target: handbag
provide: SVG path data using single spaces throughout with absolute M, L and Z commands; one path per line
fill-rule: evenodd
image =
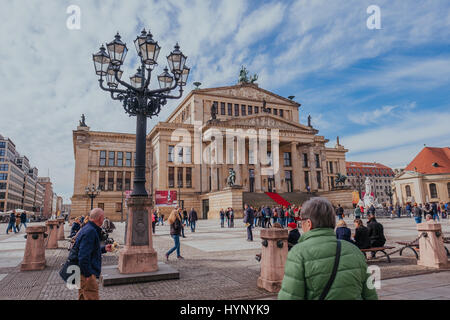
M 67 272 L 68 268 L 73 265 L 77 265 L 78 267 L 78 250 L 79 252 L 78 246 L 74 245 L 69 252 L 69 253 L 68 257 L 66 261 L 62 266 L 59 272 L 60 277 L 65 281 L 63 282 L 67 282 L 68 278 L 73 274 Z
M 340 259 L 341 249 L 341 241 L 339 240 L 337 240 L 337 244 L 336 255 L 333 268 L 332 273 L 329 280 L 324 289 L 321 295 L 320 294 L 319 300 L 324 300 L 330 289 L 334 281 L 336 276 L 339 263 Z

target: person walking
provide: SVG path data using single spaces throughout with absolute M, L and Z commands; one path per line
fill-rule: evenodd
M 289 251 L 285 266 L 285 273 L 277 299 L 282 300 L 378 300 L 377 294 L 375 289 L 368 286 L 367 281 L 370 275 L 367 271 L 367 265 L 365 257 L 357 247 L 347 241 L 337 240 L 334 230 L 336 223 L 335 211 L 328 199 L 316 197 L 309 200 L 303 204 L 301 214 L 303 233 L 298 243 Z
M 254 216 L 254 211 L 247 205 L 249 204 L 245 204 L 244 209 L 244 217 L 243 222 L 246 224 L 247 228 L 247 241 L 253 241 L 252 227 Z
M 156 228 L 155 228 L 157 220 L 157 214 L 155 209 L 152 214 L 152 231 L 154 235 L 156 230 Z
M 230 227 L 233 228 L 234 228 L 234 212 L 233 208 L 230 207 Z
M 182 209 L 183 224 L 187 226 L 189 226 L 188 215 L 188 214 L 186 209 Z
M 27 221 L 27 214 L 24 212 L 22 212 L 20 216 L 20 228 L 23 224 L 26 229 L 27 227 L 26 223 Z
M 224 225 L 225 213 L 223 209 L 223 208 L 221 209 L 219 215 L 220 213 L 221 228 L 224 228 Z
M 414 206 L 414 215 L 416 224 L 420 224 L 422 221 L 422 211 L 417 205 L 417 203 L 415 203 Z
M 271 220 L 272 215 L 272 211 L 270 207 L 268 205 L 266 208 L 266 227 L 268 228 L 272 227 Z
M 170 234 L 172 238 L 174 241 L 174 247 L 173 247 L 165 254 L 167 262 L 169 259 L 170 254 L 176 250 L 178 260 L 179 259 L 185 259 L 181 256 L 180 251 L 180 235 L 182 230 L 182 226 L 181 215 L 175 210 L 173 210 L 169 216 L 168 220 L 167 220 L 170 226 Z
M 90 213 L 88 222 L 79 232 L 76 239 L 73 250 L 78 251 L 78 265 L 80 269 L 80 288 L 78 294 L 78 300 L 99 300 L 99 291 L 98 280 L 100 276 L 102 260 L 101 254 L 112 251 L 112 245 L 101 246 L 100 238 L 102 225 L 104 220 L 104 211 L 100 208 L 94 208 Z
M 336 210 L 336 215 L 338 216 L 338 220 L 343 220 L 344 209 L 342 208 L 340 204 L 338 204 L 338 206 Z
M 405 208 L 407 215 L 407 217 L 411 217 L 412 209 L 410 202 L 409 204 L 408 202 Z
M 6 234 L 10 233 L 9 232 L 9 230 L 13 230 L 15 234 L 16 233 L 18 232 L 16 228 L 16 217 L 15 210 L 13 210 L 13 211 L 10 215 L 9 222 L 6 230 Z
M 191 230 L 191 232 L 195 232 L 196 224 L 197 219 L 198 221 L 198 217 L 197 213 L 194 208 L 191 208 L 191 211 L 190 211 L 188 216 L 188 220 L 190 224 Z
M 431 205 L 432 214 L 433 216 L 433 220 L 441 221 L 440 220 L 438 212 L 438 206 L 436 202 L 433 202 Z

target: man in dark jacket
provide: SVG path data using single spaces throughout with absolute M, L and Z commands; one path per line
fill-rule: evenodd
M 300 237 L 301 236 L 296 223 L 294 222 L 292 222 L 288 224 L 288 251 L 292 249 L 291 248 L 297 244 Z
M 7 235 L 9 232 L 9 230 L 14 230 L 14 233 L 17 233 L 16 224 L 16 214 L 14 209 L 13 211 L 10 215 L 8 226 L 6 232 Z
M 336 210 L 336 215 L 337 215 L 339 220 L 342 220 L 343 218 L 344 210 L 340 205 L 339 203 L 338 206 Z
M 188 219 L 189 222 L 191 227 L 191 231 L 194 232 L 195 232 L 196 225 L 196 221 L 198 220 L 197 212 L 193 209 L 195 208 L 191 208 L 191 211 L 189 212 Z
M 20 222 L 21 220 L 20 228 L 23 224 L 24 225 L 26 229 L 27 227 L 26 223 L 27 221 L 27 216 L 25 212 L 22 212 L 20 216 Z
M 97 280 L 100 276 L 101 270 L 101 254 L 112 250 L 111 245 L 101 246 L 100 243 L 101 227 L 104 220 L 104 214 L 103 210 L 99 208 L 95 208 L 90 213 L 89 220 L 85 226 L 80 231 L 78 235 L 74 246 L 74 250 L 78 250 L 78 265 L 80 268 L 81 277 L 80 281 L 79 300 L 99 300 L 99 289 Z
M 368 228 L 371 245 L 371 247 L 383 247 L 386 241 L 384 234 L 383 226 L 379 223 L 377 222 L 373 213 L 369 213 L 368 218 L 367 228 Z M 375 252 L 372 252 L 372 257 L 375 257 Z
M 254 211 L 247 205 L 249 204 L 245 204 L 244 208 L 245 208 L 243 221 L 247 226 L 247 234 L 248 238 L 247 241 L 253 241 L 252 229 L 252 225 L 254 220 Z

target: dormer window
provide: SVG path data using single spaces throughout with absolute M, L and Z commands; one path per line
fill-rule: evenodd
M 439 167 L 438 163 L 435 162 L 431 164 L 433 165 L 431 166 L 435 167 Z

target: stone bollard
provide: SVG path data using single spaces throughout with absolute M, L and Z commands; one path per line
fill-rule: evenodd
M 58 224 L 59 222 L 58 235 L 58 240 L 65 240 L 64 228 L 65 220 L 64 218 L 57 218 Z
M 281 288 L 282 281 L 284 277 L 284 269 L 288 253 L 288 233 L 287 229 L 277 228 L 271 228 L 267 229 L 261 229 L 260 236 L 262 240 L 261 267 L 261 273 L 257 281 L 257 286 L 271 292 L 278 292 Z
M 443 239 L 441 224 L 433 222 L 425 222 L 417 225 L 418 232 L 426 234 L 419 239 L 420 257 L 418 261 L 418 265 L 429 267 L 433 268 L 442 269 L 446 268 L 450 266 L 445 249 Z
M 46 249 L 54 249 L 58 248 L 58 236 L 59 222 L 56 220 L 49 220 L 46 222 L 48 239 Z
M 44 242 L 46 227 L 44 226 L 31 226 L 26 228 L 26 246 L 24 254 L 24 258 L 21 264 L 20 271 L 41 270 L 45 268 L 46 261 L 45 260 L 45 248 Z

